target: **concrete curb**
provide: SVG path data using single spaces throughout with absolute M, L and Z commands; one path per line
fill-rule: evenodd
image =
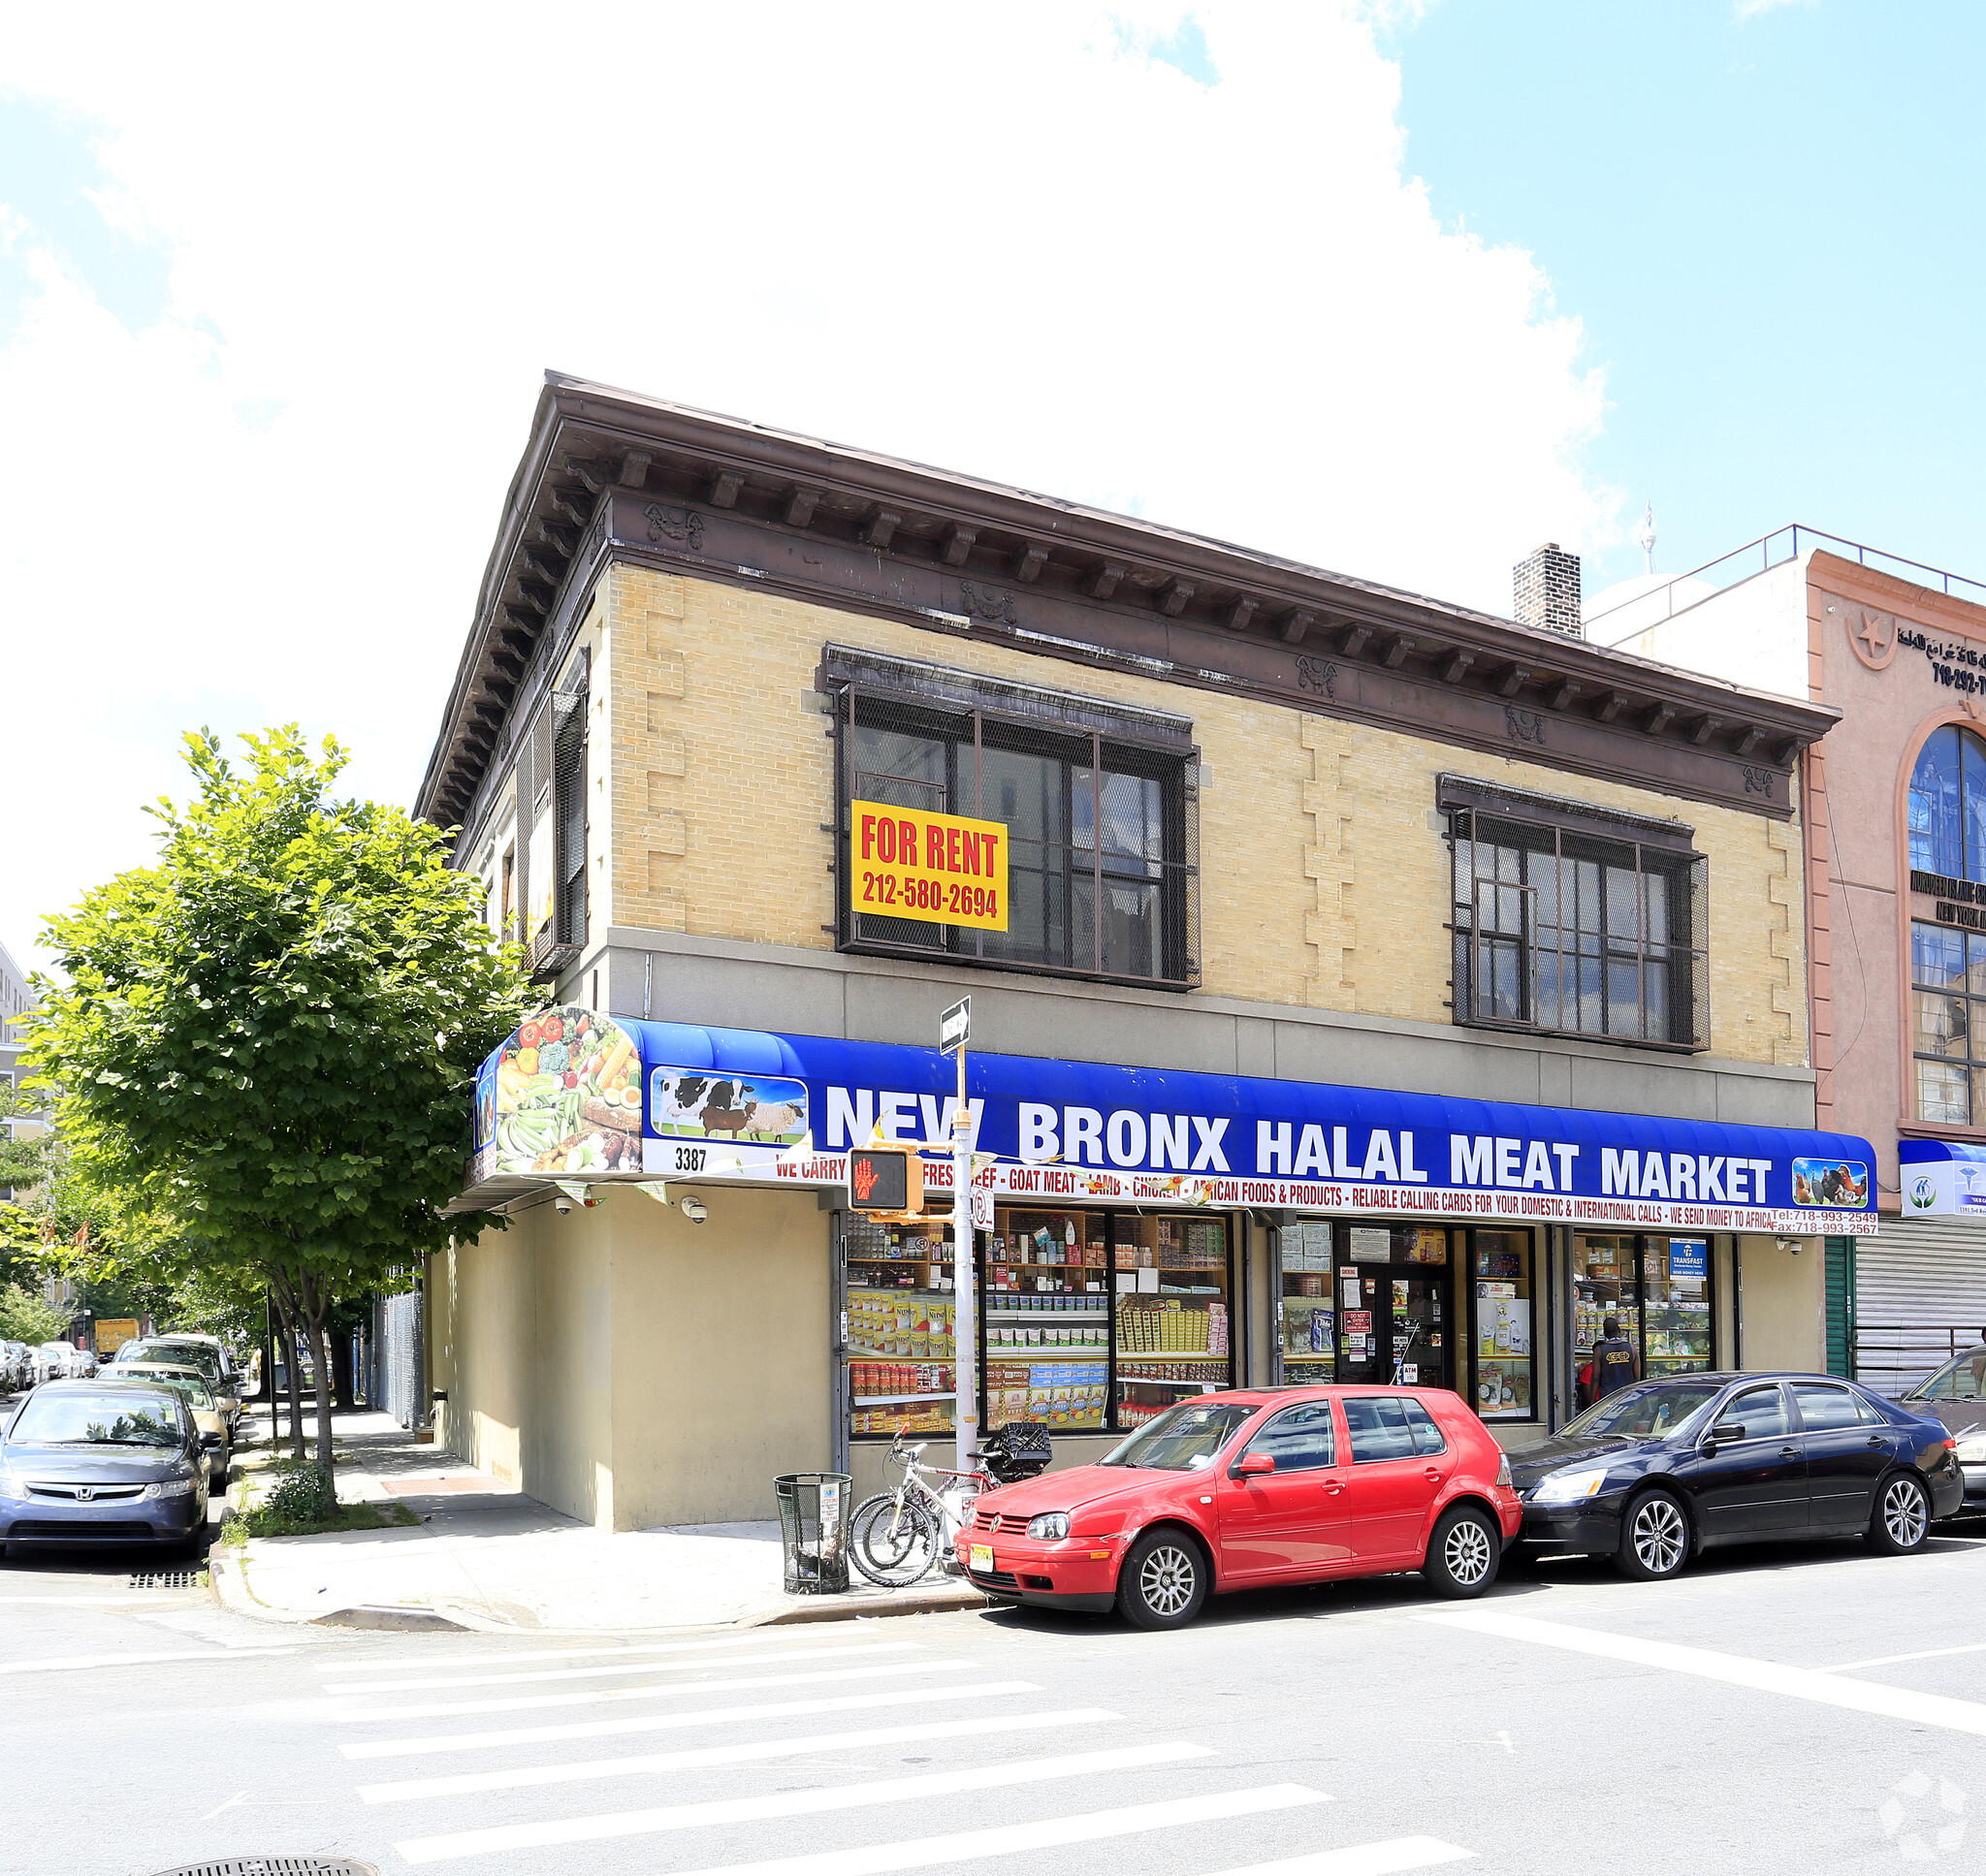
M 446 1613 L 430 1606 L 359 1605 L 316 1613 L 278 1609 L 260 1601 L 249 1580 L 246 1556 L 209 1554 L 208 1596 L 223 1609 L 269 1624 L 289 1627 L 311 1626 L 395 1632 L 492 1633 L 543 1636 L 672 1634 L 846 1621 L 981 1609 L 995 1606 L 993 1600 L 962 1584 L 873 1599 L 855 1596 L 789 1599 L 786 1605 L 717 1621 L 624 1625 L 608 1630 L 524 1627 L 483 1607 L 451 1603 Z

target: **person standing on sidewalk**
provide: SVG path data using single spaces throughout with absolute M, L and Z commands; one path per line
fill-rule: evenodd
M 1618 1319 L 1609 1316 L 1603 1321 L 1603 1337 L 1592 1348 L 1592 1399 L 1597 1402 L 1638 1379 L 1638 1362 L 1633 1345 L 1620 1335 Z

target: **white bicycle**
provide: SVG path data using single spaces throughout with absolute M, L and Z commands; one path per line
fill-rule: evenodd
M 877 1494 L 859 1504 L 849 1520 L 850 1558 L 861 1574 L 881 1586 L 895 1588 L 913 1584 L 939 1567 L 956 1571 L 953 1544 L 957 1533 L 969 1519 L 978 1493 L 996 1482 L 984 1470 L 962 1473 L 921 1464 L 926 1444 L 905 1447 L 901 1430 L 892 1440 L 888 1457 L 903 1467 L 903 1476 L 894 1491 Z

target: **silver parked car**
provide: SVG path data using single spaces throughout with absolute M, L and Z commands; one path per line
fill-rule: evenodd
M 34 1384 L 35 1364 L 33 1351 L 28 1345 L 16 1341 L 0 1341 L 0 1394 L 18 1392 Z
M 113 1379 L 119 1366 L 140 1362 L 191 1366 L 198 1370 L 207 1383 L 232 1433 L 241 1417 L 241 1389 L 230 1357 L 216 1338 L 191 1333 L 157 1335 L 124 1343 L 105 1373 Z

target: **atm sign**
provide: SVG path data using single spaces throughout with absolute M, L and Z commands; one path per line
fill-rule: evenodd
M 850 805 L 849 852 L 850 900 L 855 911 L 997 931 L 1008 930 L 1008 828 L 1003 824 L 857 800 Z

